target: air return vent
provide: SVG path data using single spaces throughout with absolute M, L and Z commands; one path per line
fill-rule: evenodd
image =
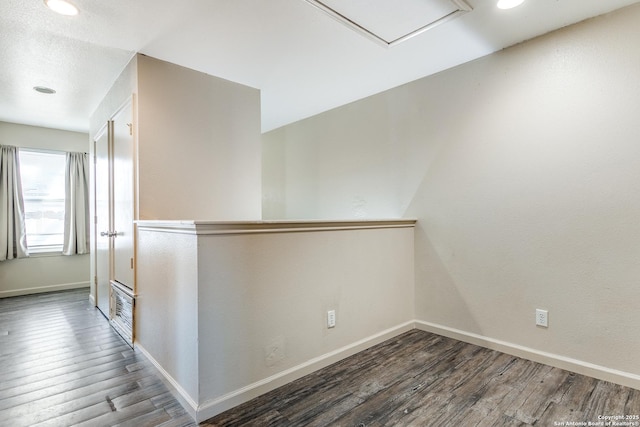
M 133 347 L 133 326 L 135 299 L 132 291 L 128 288 L 115 281 L 111 281 L 111 288 L 110 293 L 111 297 L 110 306 L 110 322 L 114 329 Z
M 473 9 L 463 0 L 316 0 L 305 0 L 345 25 L 361 34 L 386 46 L 392 46 L 407 40 Z

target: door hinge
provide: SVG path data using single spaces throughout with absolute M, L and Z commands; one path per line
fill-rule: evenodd
M 130 258 L 130 268 L 133 269 L 134 269 L 134 262 L 133 258 Z
M 94 284 L 97 285 L 98 283 L 97 276 L 98 275 L 94 276 Z
M 129 129 L 129 133 L 132 137 L 133 133 L 132 123 L 127 123 L 127 125 Z

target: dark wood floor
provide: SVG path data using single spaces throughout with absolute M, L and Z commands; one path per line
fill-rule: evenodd
M 640 391 L 560 370 L 421 331 L 411 331 L 262 396 L 205 422 L 201 426 L 343 426 L 347 427 L 400 426 L 554 426 L 562 424 L 597 422 L 599 415 L 640 415 Z M 0 299 L 0 426 L 164 426 L 196 426 L 193 421 L 169 392 L 144 356 L 130 349 L 95 308 L 90 306 L 86 289 L 30 296 Z
M 583 376 L 421 331 L 411 331 L 253 400 L 209 420 L 201 425 L 212 426 L 357 426 L 555 426 L 599 421 L 598 415 L 640 415 L 640 391 Z
M 14 427 L 25 426 L 52 426 L 59 427 L 75 425 L 98 426 L 195 426 L 194 422 L 169 392 L 148 361 L 138 352 L 134 352 L 109 325 L 107 321 L 89 302 L 87 289 L 0 299 L 0 426 Z

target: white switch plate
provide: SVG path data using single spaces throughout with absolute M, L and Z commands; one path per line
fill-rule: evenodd
M 334 328 L 336 325 L 336 315 L 335 310 L 329 310 L 327 313 L 327 328 Z
M 539 326 L 544 327 L 548 327 L 548 311 L 546 310 L 540 309 L 536 309 L 536 325 Z

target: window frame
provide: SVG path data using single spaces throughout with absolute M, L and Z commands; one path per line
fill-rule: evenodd
M 30 244 L 29 235 L 40 235 L 43 233 L 29 233 L 29 225 L 26 225 L 27 239 L 27 248 L 30 255 L 43 256 L 61 255 L 63 251 L 64 241 L 64 229 L 66 202 L 65 173 L 66 175 L 66 151 L 25 147 L 18 147 L 22 189 L 22 194 L 25 211 L 25 223 L 28 222 L 27 202 L 28 198 L 24 183 L 24 164 L 22 154 L 23 152 L 44 155 L 50 155 L 61 156 L 63 160 L 63 165 L 62 174 L 63 178 L 62 187 L 62 199 L 58 198 L 50 199 L 58 204 L 62 201 L 62 228 L 61 233 L 54 233 L 61 236 L 60 243 L 51 244 L 40 244 L 36 245 Z

